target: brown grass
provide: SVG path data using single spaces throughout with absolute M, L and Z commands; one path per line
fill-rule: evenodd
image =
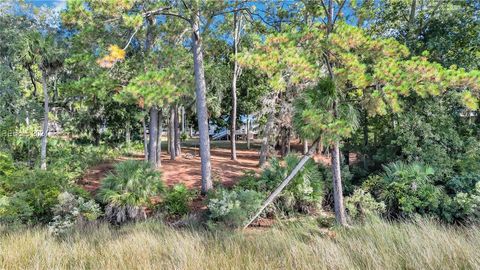
M 3 232 L 0 236 L 0 269 L 7 269 L 480 269 L 480 233 L 477 227 L 463 228 L 446 227 L 426 220 L 414 223 L 391 223 L 377 221 L 349 229 L 340 229 L 327 233 L 312 223 L 297 223 L 293 225 L 283 225 L 267 230 L 251 230 L 244 232 L 219 231 L 213 232 L 190 229 L 179 230 L 167 227 L 157 222 L 151 222 L 114 229 L 104 226 L 88 232 L 78 233 L 64 240 L 53 239 L 44 228 L 19 230 L 15 232 Z

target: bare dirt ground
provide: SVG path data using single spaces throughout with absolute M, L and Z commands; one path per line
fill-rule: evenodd
M 258 166 L 259 154 L 258 148 L 249 150 L 245 149 L 245 145 L 241 145 L 237 146 L 237 160 L 233 161 L 230 157 L 229 141 L 217 141 L 212 145 L 211 154 L 212 176 L 214 181 L 220 182 L 226 186 L 231 186 L 248 170 L 252 170 L 256 172 L 261 172 Z M 162 177 L 166 184 L 169 186 L 179 183 L 184 183 L 187 187 L 196 189 L 201 187 L 201 164 L 198 149 L 193 146 L 182 148 L 182 155 L 174 160 L 170 160 L 170 155 L 166 151 L 162 152 L 160 169 L 162 173 Z M 91 192 L 95 192 L 99 187 L 102 179 L 111 171 L 116 163 L 129 159 L 144 160 L 143 154 L 135 154 L 130 156 L 120 157 L 114 160 L 108 161 L 93 167 L 88 170 L 79 182 L 85 189 Z M 317 154 L 313 158 L 317 163 L 321 163 L 326 165 L 330 165 L 330 159 L 327 155 Z M 299 144 L 292 141 L 292 151 L 301 152 L 304 147 Z M 353 152 L 350 156 L 350 162 L 355 162 L 357 158 Z
M 215 148 L 211 150 L 212 177 L 214 181 L 218 181 L 227 186 L 234 184 L 244 173 L 247 170 L 253 170 L 259 173 L 258 161 L 259 155 L 257 150 L 237 150 L 237 161 L 230 160 L 230 150 L 223 148 Z M 162 153 L 161 167 L 159 168 L 162 172 L 162 178 L 168 186 L 183 182 L 188 188 L 199 188 L 201 185 L 201 163 L 198 154 L 198 149 L 190 148 L 182 148 L 182 155 L 174 160 L 170 160 L 170 156 L 166 152 Z M 87 191 L 94 192 L 99 188 L 101 181 L 109 172 L 113 170 L 114 164 L 129 159 L 134 159 L 141 160 L 145 157 L 139 153 L 129 157 L 121 157 L 117 159 L 100 164 L 89 169 L 84 176 L 79 182 Z M 186 158 L 187 154 L 196 154 L 192 158 Z

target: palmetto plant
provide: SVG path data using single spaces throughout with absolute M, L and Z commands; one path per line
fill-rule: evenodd
M 146 218 L 145 207 L 151 204 L 151 197 L 160 196 L 164 189 L 163 183 L 161 179 L 161 173 L 151 168 L 148 163 L 141 161 L 135 161 L 131 160 L 117 164 L 113 173 L 109 174 L 103 181 L 97 197 L 107 205 L 105 211 L 105 215 L 107 219 L 115 223 L 122 223 L 131 220 L 137 220 Z

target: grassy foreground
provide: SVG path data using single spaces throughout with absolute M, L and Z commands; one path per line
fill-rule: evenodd
M 112 229 L 105 226 L 87 233 L 79 233 L 65 240 L 58 240 L 51 237 L 45 229 L 31 229 L 12 232 L 3 232 L 0 236 L 0 269 L 197 269 L 403 269 L 480 269 L 480 231 L 476 228 L 458 228 L 446 227 L 427 221 L 412 223 L 395 224 L 379 221 L 347 230 L 338 230 L 332 235 L 327 236 L 315 226 L 309 225 L 283 226 L 269 230 L 252 230 L 245 232 L 224 232 L 216 233 L 194 230 L 176 230 L 154 222 L 128 226 L 118 229 Z

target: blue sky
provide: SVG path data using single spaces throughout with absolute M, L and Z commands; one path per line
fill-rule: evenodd
M 36 6 L 45 6 L 56 9 L 62 9 L 66 7 L 66 0 L 25 0 L 26 3 L 32 4 Z

